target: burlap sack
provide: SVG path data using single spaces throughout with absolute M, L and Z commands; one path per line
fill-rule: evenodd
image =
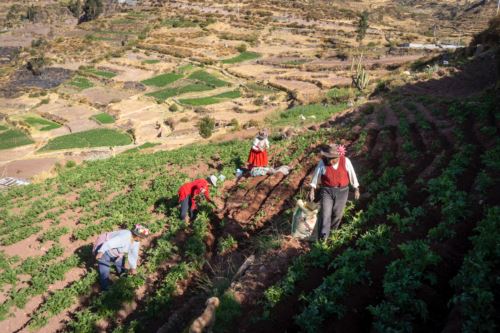
M 314 203 L 305 203 L 301 200 L 298 200 L 296 206 L 292 221 L 292 229 L 291 233 L 293 237 L 304 240 L 312 241 L 316 241 L 318 237 L 318 227 L 317 222 L 318 218 L 319 206 Z

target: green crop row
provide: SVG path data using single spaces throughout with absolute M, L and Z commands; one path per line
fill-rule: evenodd
M 71 269 L 79 265 L 82 261 L 75 254 L 66 259 L 53 265 L 47 266 L 40 270 L 33 273 L 29 286 L 19 290 L 9 296 L 9 299 L 0 305 L 0 320 L 5 320 L 8 313 L 11 307 L 15 306 L 19 308 L 23 308 L 31 297 L 42 294 L 47 291 L 49 286 L 55 282 L 64 280 L 65 274 Z
M 2 252 L 1 266 L 2 270 L 0 274 L 0 288 L 6 284 L 15 285 L 18 281 L 18 275 L 25 274 L 31 276 L 43 269 L 53 260 L 60 257 L 63 253 L 63 248 L 56 244 L 52 247 L 42 256 L 35 256 L 29 257 L 15 267 L 10 266 L 15 262 L 19 261 L 18 258 L 6 258 Z
M 473 247 L 464 259 L 462 266 L 456 277 L 452 281 L 452 285 L 456 288 L 457 294 L 452 298 L 452 303 L 459 306 L 462 317 L 462 332 L 468 333 L 477 332 L 496 332 L 497 328 L 496 324 L 497 312 L 495 309 L 495 296 L 498 286 L 498 276 L 495 272 L 499 266 L 500 262 L 500 249 L 499 242 L 500 234 L 499 230 L 500 220 L 500 206 L 495 206 L 486 210 L 485 216 L 477 225 L 475 229 L 475 235 L 471 237 Z
M 436 283 L 436 278 L 434 274 L 426 271 L 430 266 L 435 266 L 440 262 L 441 258 L 430 250 L 429 246 L 425 240 L 413 240 L 400 245 L 399 248 L 403 254 L 403 258 L 396 260 L 387 266 L 383 284 L 384 290 L 385 300 L 379 304 L 368 308 L 375 318 L 373 325 L 376 332 L 412 332 L 413 328 L 412 323 L 417 317 L 425 321 L 428 315 L 427 305 L 424 301 L 416 298 L 416 291 L 423 286 L 425 280 L 432 285 Z
M 425 284 L 436 284 L 436 276 L 428 270 L 436 266 L 441 260 L 440 256 L 429 249 L 432 241 L 455 237 L 453 225 L 464 219 L 469 213 L 467 193 L 458 190 L 457 181 L 469 166 L 474 150 L 472 146 L 462 146 L 461 150 L 454 154 L 448 165 L 439 177 L 429 180 L 427 190 L 430 194 L 428 198 L 428 205 L 440 207 L 442 216 L 440 223 L 435 227 L 430 229 L 424 239 L 413 240 L 399 246 L 404 257 L 394 261 L 388 265 L 383 282 L 385 299 L 377 305 L 368 308 L 374 317 L 374 329 L 378 332 L 412 332 L 414 321 L 418 319 L 424 322 L 428 319 L 427 303 L 417 298 L 417 291 Z M 408 217 L 411 221 L 419 217 L 421 212 L 410 211 Z M 398 220 L 406 227 L 402 219 Z
M 349 248 L 333 260 L 329 266 L 335 272 L 325 278 L 322 284 L 309 295 L 304 298 L 308 306 L 296 317 L 296 321 L 303 331 L 308 332 L 319 332 L 324 321 L 332 315 L 339 317 L 343 316 L 345 309 L 341 302 L 350 288 L 354 285 L 370 279 L 370 274 L 365 268 L 366 264 L 376 253 L 382 251 L 384 254 L 388 252 L 392 233 L 386 225 L 380 225 L 375 228 L 361 235 L 356 242 L 354 248 Z
M 46 325 L 51 317 L 55 316 L 62 312 L 71 306 L 77 301 L 78 297 L 84 295 L 89 292 L 97 280 L 98 274 L 96 270 L 91 270 L 81 279 L 76 281 L 69 286 L 61 289 L 51 294 L 46 300 L 32 315 L 29 325 L 30 329 L 38 329 Z
M 453 237 L 455 233 L 451 226 L 469 217 L 471 213 L 471 204 L 467 193 L 458 189 L 457 182 L 461 176 L 465 173 L 467 169 L 472 162 L 472 156 L 474 155 L 475 147 L 471 145 L 464 145 L 460 151 L 453 156 L 448 166 L 438 178 L 432 179 L 428 182 L 427 191 L 430 193 L 428 199 L 431 205 L 439 205 L 441 212 L 443 221 L 428 232 L 432 238 L 440 240 Z

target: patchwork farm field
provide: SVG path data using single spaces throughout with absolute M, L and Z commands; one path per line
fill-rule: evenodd
M 40 151 L 44 151 L 76 148 L 101 147 L 107 147 L 127 145 L 131 143 L 132 139 L 129 135 L 110 129 L 95 129 L 93 130 L 85 131 L 58 137 L 48 142 Z
M 25 145 L 32 144 L 33 142 L 25 133 L 19 130 L 8 128 L 3 125 L 0 129 L 0 149 L 8 149 Z
M 211 332 L 497 332 L 500 324 L 499 290 L 500 184 L 500 44 L 496 3 L 489 1 L 320 1 L 166 2 L 142 1 L 111 5 L 104 1 L 82 1 L 82 9 L 73 2 L 43 0 L 31 3 L 0 3 L 0 318 L 1 332 L 150 333 L 191 332 L 203 313 L 215 318 Z M 325 240 L 309 242 L 290 235 L 298 199 L 308 201 L 309 186 L 323 149 L 332 142 L 344 145 L 360 182 L 361 197 L 356 201 L 351 190 L 340 227 Z M 141 242 L 137 271 L 112 272 L 110 290 L 101 291 L 93 243 L 101 233 L 134 227 L 137 223 L 149 228 L 152 234 Z M 183 183 L 214 174 L 220 177 L 217 186 L 210 186 L 211 201 L 199 200 L 199 214 L 188 223 L 180 218 L 178 190 Z M 263 128 L 269 129 L 269 167 L 290 170 L 252 177 L 249 171 L 237 178 L 238 170 L 245 170 L 253 138 Z M 7 187 L 5 177 L 26 178 L 28 185 Z M 218 307 L 206 304 L 216 296 Z

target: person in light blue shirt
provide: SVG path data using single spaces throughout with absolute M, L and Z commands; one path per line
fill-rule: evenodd
M 129 265 L 129 273 L 135 274 L 139 255 L 140 240 L 149 235 L 149 230 L 141 225 L 136 225 L 132 231 L 128 230 L 120 230 L 101 234 L 94 245 L 94 251 L 98 263 L 99 277 L 102 291 L 109 289 L 109 277 L 111 266 L 114 265 L 118 275 L 123 274 L 125 254 Z

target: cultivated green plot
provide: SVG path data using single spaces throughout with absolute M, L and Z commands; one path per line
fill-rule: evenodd
M 9 128 L 5 126 L 0 124 L 0 131 L 3 131 L 8 129 Z
M 159 143 L 155 143 L 147 142 L 135 148 L 132 148 L 125 151 L 124 153 L 130 153 L 137 152 L 141 150 L 143 150 L 149 148 L 155 147 L 156 146 L 161 144 Z
M 117 74 L 113 72 L 110 71 L 100 70 L 93 68 L 89 68 L 85 69 L 85 72 L 98 76 L 106 78 L 112 78 L 116 76 Z
M 241 53 L 237 56 L 229 59 L 222 60 L 221 62 L 225 64 L 232 64 L 246 61 L 256 59 L 261 57 L 261 54 L 254 52 L 253 52 L 246 51 Z
M 34 141 L 26 135 L 23 131 L 16 129 L 9 129 L 4 126 L 1 128 L 7 128 L 0 133 L 0 150 L 4 149 L 8 149 L 17 147 L 34 143 Z
M 164 89 L 154 92 L 146 94 L 148 96 L 154 97 L 157 101 L 162 102 L 166 100 L 167 98 L 177 96 L 185 93 L 205 91 L 211 90 L 214 88 L 211 86 L 209 86 L 203 83 L 196 83 L 190 84 L 185 86 L 173 88 L 168 88 Z
M 117 130 L 107 129 L 95 129 L 71 134 L 58 137 L 51 140 L 39 151 L 47 151 L 64 149 L 79 148 L 99 147 L 106 146 L 121 146 L 130 144 L 132 140 L 130 136 Z
M 82 90 L 93 87 L 94 86 L 92 82 L 86 78 L 81 76 L 75 76 L 68 84 L 78 88 Z
M 181 73 L 185 73 L 189 72 L 195 68 L 196 67 L 191 64 L 187 64 L 177 68 L 177 71 Z
M 266 85 L 255 83 L 251 82 L 253 83 L 249 83 L 245 86 L 249 89 L 255 92 L 263 94 L 269 94 L 279 92 L 278 90 L 272 87 Z
M 183 75 L 182 74 L 172 73 L 166 73 L 151 78 L 140 82 L 146 85 L 160 87 L 164 87 L 174 82 L 183 77 Z
M 142 62 L 144 64 L 155 64 L 160 62 L 160 60 L 156 59 L 147 59 Z
M 161 24 L 164 26 L 172 27 L 175 28 L 180 27 L 184 28 L 189 27 L 196 27 L 198 24 L 195 22 L 187 19 L 179 18 L 170 18 L 162 21 Z
M 28 117 L 23 120 L 31 126 L 41 131 L 48 131 L 61 127 L 61 125 L 43 118 L 35 117 Z
M 106 113 L 101 113 L 91 117 L 101 124 L 107 124 L 114 123 L 115 121 L 114 117 Z
M 206 105 L 216 104 L 222 102 L 226 100 L 233 99 L 241 97 L 241 93 L 237 90 L 234 91 L 226 92 L 218 95 L 199 98 L 187 99 L 182 99 L 179 101 L 183 104 L 195 106 Z
M 346 103 L 343 103 L 335 105 L 328 105 L 314 104 L 296 107 L 280 112 L 279 115 L 271 116 L 266 120 L 274 126 L 291 126 L 302 125 L 306 123 L 312 123 L 321 122 L 327 119 L 336 113 L 344 110 L 348 107 Z
M 221 80 L 205 71 L 201 70 L 199 70 L 189 75 L 189 79 L 198 81 L 214 87 L 219 87 L 228 86 L 229 84 L 228 82 Z

